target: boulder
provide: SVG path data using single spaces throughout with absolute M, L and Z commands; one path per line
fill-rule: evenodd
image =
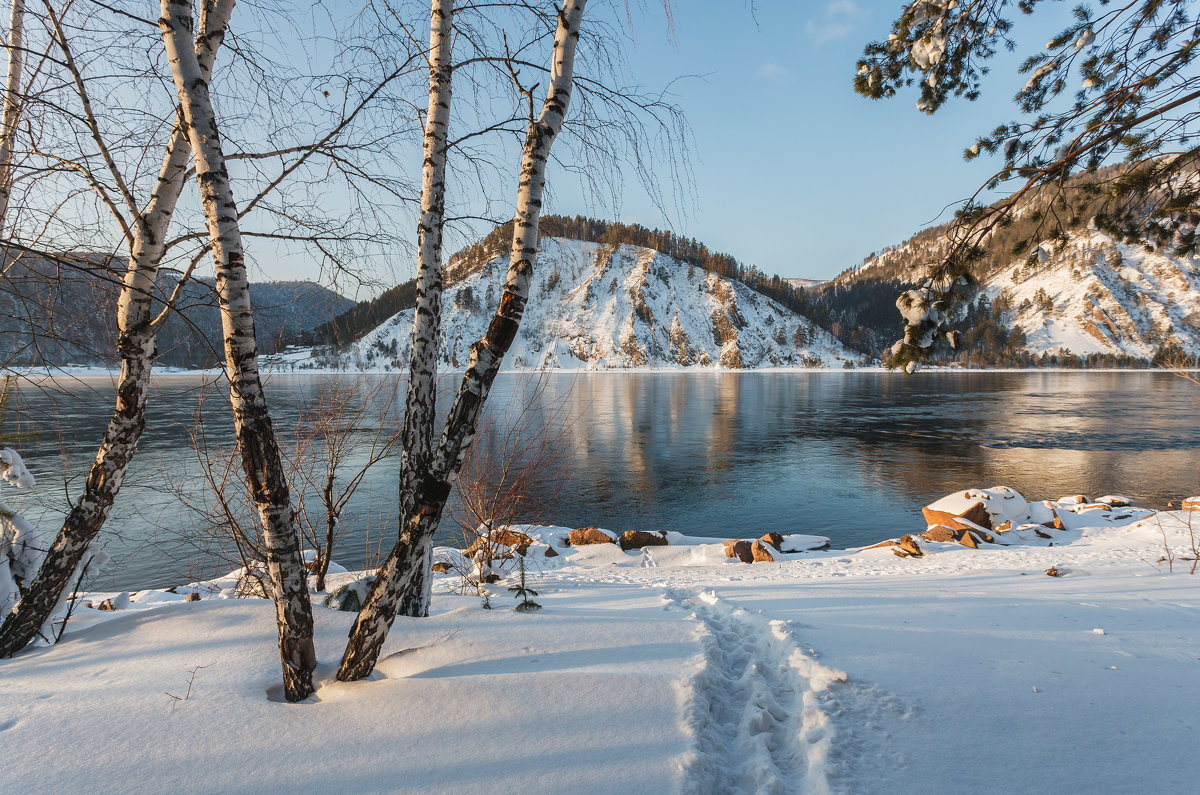
M 948 526 L 955 530 L 962 532 L 968 532 L 974 535 L 977 540 L 981 540 L 990 543 L 995 543 L 995 537 L 985 529 L 961 518 L 956 518 L 949 521 Z
M 450 563 L 443 561 L 438 561 L 432 564 L 432 571 L 439 573 L 446 573 L 450 571 Z
M 480 534 L 463 553 L 468 557 L 472 557 L 476 552 L 489 546 L 494 550 L 501 546 L 506 547 L 523 556 L 531 544 L 535 543 L 533 538 L 523 533 L 505 528 L 492 531 L 490 545 L 486 534 Z
M 731 558 L 736 557 L 744 563 L 752 563 L 754 560 L 751 542 L 744 540 L 731 540 L 723 542 L 725 550 L 726 557 Z
M 544 552 L 544 557 L 549 558 L 556 557 L 560 555 L 552 546 L 548 546 Z
M 898 547 L 903 551 L 912 556 L 917 557 L 923 556 L 923 552 L 913 537 L 909 533 L 901 536 L 898 542 Z
M 608 532 L 595 527 L 576 528 L 570 532 L 568 540 L 572 546 L 581 546 L 594 544 L 615 543 L 616 539 Z
M 894 539 L 889 539 L 870 546 L 865 547 L 862 549 L 871 549 L 887 547 L 893 547 L 898 546 L 898 542 Z
M 664 546 L 668 544 L 665 534 L 658 532 L 634 531 L 625 531 L 621 535 L 618 543 L 623 550 L 640 549 L 649 546 Z
M 325 606 L 341 611 L 350 612 L 357 612 L 361 607 L 374 580 L 374 576 L 362 578 L 344 585 L 329 593 L 324 600 Z
M 1124 496 L 1116 495 L 1106 495 L 1099 498 L 1098 502 L 1107 504 L 1113 508 L 1120 508 L 1132 506 L 1132 499 Z
M 783 536 L 777 532 L 771 531 L 761 536 L 759 540 L 765 544 L 768 544 L 776 550 L 782 551 L 783 541 Z
M 922 512 L 929 526 L 942 524 L 949 525 L 951 519 L 961 517 L 987 529 L 992 529 L 991 519 L 984 502 L 977 500 L 972 502 L 964 499 L 952 499 L 957 495 L 951 495 L 923 508 Z
M 196 592 L 191 592 L 186 595 L 184 599 L 185 602 L 193 602 L 201 600 L 200 594 Z
M 1193 511 L 1200 510 L 1200 496 L 1194 496 L 1183 500 L 1181 504 L 1181 509 L 1185 511 Z
M 978 549 L 978 542 L 973 533 L 969 530 L 962 530 L 957 538 L 958 542 L 964 546 L 974 549 Z
M 1049 576 L 1054 577 L 1060 576 L 1060 572 L 1058 568 L 1053 566 L 1048 569 L 1044 572 Z
M 1040 538 L 1046 539 L 1050 539 L 1051 535 L 1035 528 L 1034 533 Z
M 944 525 L 936 525 L 921 533 L 920 532 L 919 537 L 927 541 L 940 542 L 953 542 L 958 540 L 959 533 L 953 529 Z
M 770 546 L 761 540 L 755 540 L 751 545 L 751 553 L 753 562 L 774 562 L 774 558 L 770 552 Z

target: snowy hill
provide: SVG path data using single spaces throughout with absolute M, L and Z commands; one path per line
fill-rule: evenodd
M 726 279 L 647 248 L 625 245 L 616 246 L 558 238 L 543 238 L 535 269 L 528 307 L 504 367 L 514 369 L 539 368 L 594 369 L 691 366 L 736 368 L 841 366 L 842 360 L 857 360 L 829 335 L 807 320 L 735 280 Z M 499 256 L 444 292 L 442 367 L 461 368 L 468 363 L 470 345 L 483 334 L 501 291 L 508 258 Z M 401 370 L 406 364 L 414 310 L 400 312 L 356 342 L 357 365 L 372 370 Z M 314 365 L 315 360 L 291 360 L 298 369 Z
M 1021 330 L 1024 348 L 1031 353 L 1115 354 L 1149 360 L 1164 344 L 1174 343 L 1191 355 L 1200 354 L 1200 259 L 1175 256 L 1124 243 L 1094 228 L 1070 232 L 1065 243 L 1042 242 L 1028 255 L 1004 254 L 1010 241 L 991 241 L 989 262 L 980 276 L 980 296 L 998 311 L 998 321 L 1009 330 Z M 829 282 L 822 300 L 838 300 L 844 305 L 870 306 L 854 320 L 875 330 L 874 342 L 887 344 L 900 336 L 901 324 L 893 303 L 898 290 L 911 285 L 945 254 L 945 227 L 935 227 L 885 251 Z

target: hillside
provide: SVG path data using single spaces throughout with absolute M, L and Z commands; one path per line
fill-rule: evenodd
M 700 367 L 751 368 L 778 366 L 842 366 L 842 361 L 858 359 L 810 321 L 734 279 L 726 278 L 649 248 L 544 237 L 534 274 L 529 304 L 505 366 L 512 368 L 602 369 L 636 367 Z M 465 368 L 471 344 L 483 334 L 499 296 L 508 259 L 497 255 L 447 289 L 443 299 L 442 367 Z M 385 371 L 402 369 L 406 364 L 413 314 L 409 308 L 397 314 L 358 341 L 340 365 Z M 300 369 L 335 364 L 319 355 L 312 358 L 286 357 L 291 365 Z
M 11 264 L 0 287 L 0 361 L 19 366 L 115 365 L 115 309 L 121 271 L 107 271 L 99 266 L 82 268 L 25 256 Z M 259 349 L 270 352 L 286 344 L 309 341 L 314 328 L 354 305 L 353 301 L 312 282 L 288 281 L 251 284 Z M 185 286 L 177 312 L 170 315 L 157 336 L 158 365 L 195 368 L 213 365 L 221 359 L 221 339 L 219 315 L 211 280 L 198 279 Z M 161 274 L 156 295 L 156 312 L 178 283 L 180 273 L 166 268 Z
M 1128 244 L 1090 226 L 1067 232 L 1064 240 L 1044 240 L 1015 253 L 1013 249 L 1034 226 L 1025 216 L 987 240 L 987 255 L 977 273 L 979 286 L 971 301 L 961 309 L 959 326 L 964 332 L 964 353 L 952 358 L 977 364 L 1091 364 L 1124 365 L 1160 361 L 1174 351 L 1193 356 L 1200 354 L 1200 268 L 1196 259 Z M 858 349 L 878 353 L 901 335 L 902 323 L 894 302 L 898 293 L 910 287 L 945 253 L 947 225 L 924 230 L 901 244 L 881 252 L 817 289 L 818 318 L 840 338 Z

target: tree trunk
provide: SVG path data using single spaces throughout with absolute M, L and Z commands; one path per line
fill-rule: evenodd
M 129 262 L 117 304 L 118 352 L 121 358 L 115 409 L 88 475 L 82 495 L 73 506 L 21 602 L 0 627 L 0 658 L 10 657 L 34 639 L 53 612 L 88 547 L 106 520 L 145 426 L 146 398 L 155 346 L 151 301 L 171 217 L 185 181 L 191 151 L 181 128 L 177 125 L 169 142 L 151 200 L 136 221 Z M 196 39 L 196 52 L 206 79 L 224 34 L 234 2 L 222 0 L 209 7 L 203 22 L 204 34 Z
M 3 103 L 3 112 L 0 118 L 0 235 L 5 231 L 12 179 L 12 165 L 14 145 L 22 102 L 20 97 L 22 72 L 24 61 L 23 19 L 24 15 L 24 0 L 11 0 L 9 33 L 7 45 L 7 71 Z
M 442 248 L 445 196 L 445 176 L 452 81 L 452 33 L 453 0 L 431 0 L 429 72 L 429 101 L 425 125 L 420 217 L 418 225 L 418 269 L 406 408 L 402 439 L 401 470 L 399 484 L 399 529 L 405 527 L 414 505 L 417 478 L 427 469 L 432 452 L 436 404 L 436 384 L 442 285 Z M 428 599 L 419 597 L 404 600 L 398 609 L 402 615 L 427 616 Z
M 276 609 L 285 694 L 289 701 L 300 701 L 313 692 L 312 673 L 316 663 L 311 607 L 290 496 L 259 373 L 253 316 L 235 203 L 206 79 L 190 44 L 191 10 L 189 0 L 161 0 L 163 37 L 191 149 L 214 258 L 226 362 L 237 443 L 249 487 L 261 520 L 269 575 Z
M 585 0 L 567 0 L 559 12 L 547 95 L 538 118 L 530 122 L 523 150 L 509 267 L 503 294 L 486 334 L 471 347 L 471 358 L 430 465 L 416 483 L 413 508 L 397 542 L 379 571 L 365 604 L 357 617 L 337 676 L 340 681 L 358 680 L 371 672 L 401 603 L 427 593 L 429 549 L 452 485 L 475 434 L 483 405 L 502 361 L 517 332 L 525 306 L 538 245 L 538 231 L 546 166 L 551 146 L 561 127 L 570 99 L 573 82 L 573 64 Z

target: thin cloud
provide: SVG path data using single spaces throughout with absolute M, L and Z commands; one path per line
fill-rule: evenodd
M 858 22 L 869 16 L 869 12 L 861 8 L 852 0 L 833 0 L 824 6 L 821 18 L 807 21 L 804 28 L 806 36 L 818 44 L 844 38 L 854 30 Z
M 757 72 L 759 76 L 770 79 L 785 79 L 790 76 L 790 71 L 785 67 L 773 62 L 765 62 L 759 66 Z

